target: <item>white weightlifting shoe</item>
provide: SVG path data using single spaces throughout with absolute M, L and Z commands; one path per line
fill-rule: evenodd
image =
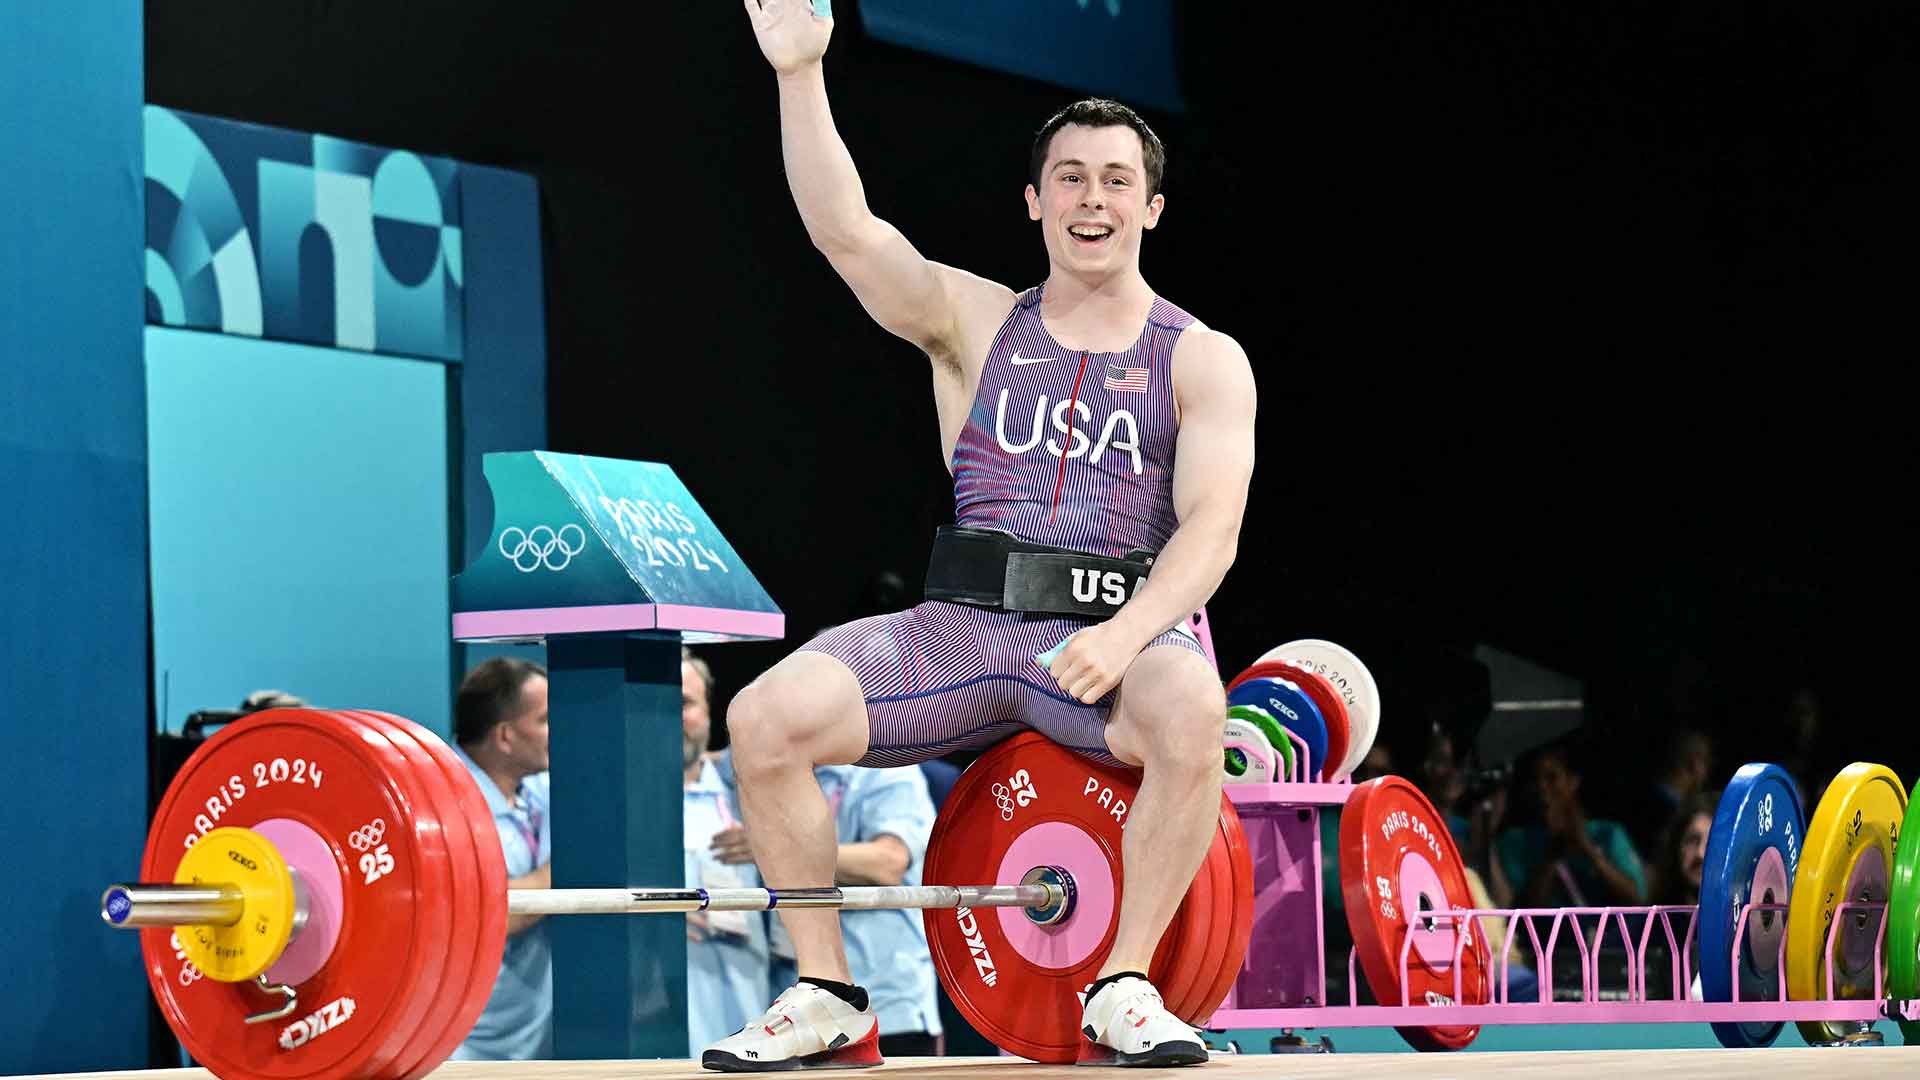
M 1146 980 L 1129 976 L 1108 984 L 1084 1003 L 1082 1032 L 1086 1040 L 1080 1044 L 1076 1064 L 1162 1067 L 1205 1063 L 1209 1057 L 1206 1046 L 1189 1027 L 1166 1009 L 1159 992 Z
M 877 1018 L 871 1008 L 859 1011 L 833 993 L 802 981 L 778 996 L 765 1015 L 705 1051 L 700 1062 L 705 1068 L 728 1072 L 785 1071 L 832 1068 L 863 1068 L 881 1064 Z

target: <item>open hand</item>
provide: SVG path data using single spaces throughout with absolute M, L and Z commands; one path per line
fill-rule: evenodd
M 833 27 L 832 18 L 815 16 L 812 0 L 742 0 L 763 54 L 778 73 L 787 74 L 819 61 L 826 51 Z

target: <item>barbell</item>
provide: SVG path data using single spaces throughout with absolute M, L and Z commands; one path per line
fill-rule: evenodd
M 509 916 L 892 908 L 921 910 L 936 970 L 954 1003 L 977 1030 L 1005 1050 L 1041 1061 L 1072 1061 L 1080 1039 L 1078 998 L 1111 951 L 1122 893 L 1121 836 L 1138 784 L 1138 771 L 1095 764 L 1031 732 L 1001 742 L 961 775 L 934 824 L 923 877 L 988 884 L 781 889 L 642 888 L 510 890 L 492 814 L 467 768 L 433 732 L 395 715 L 345 710 L 281 709 L 247 715 L 214 735 L 185 763 L 156 810 L 141 868 L 143 882 L 110 886 L 101 899 L 108 925 L 139 930 L 149 981 L 168 1023 L 195 1058 L 224 1080 L 422 1077 L 450 1056 L 483 1010 L 499 969 Z M 1207 855 L 1155 954 L 1149 973 L 1175 1015 L 1196 1024 L 1216 1010 L 1241 967 L 1251 930 L 1253 881 L 1246 837 L 1225 797 Z

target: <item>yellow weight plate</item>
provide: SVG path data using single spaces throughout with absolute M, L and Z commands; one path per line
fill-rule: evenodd
M 282 955 L 293 933 L 296 903 L 293 876 L 281 855 L 268 840 L 249 829 L 224 827 L 209 831 L 187 851 L 175 871 L 175 884 L 229 885 L 241 891 L 244 905 L 241 920 L 230 926 L 179 926 L 176 932 L 188 960 L 209 979 L 226 982 L 246 982 L 267 971 Z
M 1899 828 L 1905 812 L 1906 792 L 1898 776 L 1883 764 L 1853 763 L 1840 772 L 1827 789 L 1810 821 L 1789 902 L 1786 955 L 1788 997 L 1793 1000 L 1821 1000 L 1827 997 L 1825 956 L 1836 909 L 1841 902 L 1886 903 Z M 1832 934 L 1834 963 L 1833 998 L 1849 1000 L 1869 999 L 1874 993 L 1876 946 L 1883 914 L 1848 909 Z M 1804 1021 L 1797 1023 L 1804 1038 L 1813 1043 L 1837 1041 L 1859 1029 L 1851 1022 Z

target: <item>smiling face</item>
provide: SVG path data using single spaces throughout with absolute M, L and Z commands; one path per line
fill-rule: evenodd
M 1053 134 L 1037 186 L 1031 183 L 1025 190 L 1030 219 L 1041 223 L 1043 237 L 1053 270 L 1096 280 L 1124 273 L 1137 273 L 1142 232 L 1155 226 L 1164 206 L 1164 197 L 1151 192 L 1140 136 L 1129 127 L 1067 124 Z

